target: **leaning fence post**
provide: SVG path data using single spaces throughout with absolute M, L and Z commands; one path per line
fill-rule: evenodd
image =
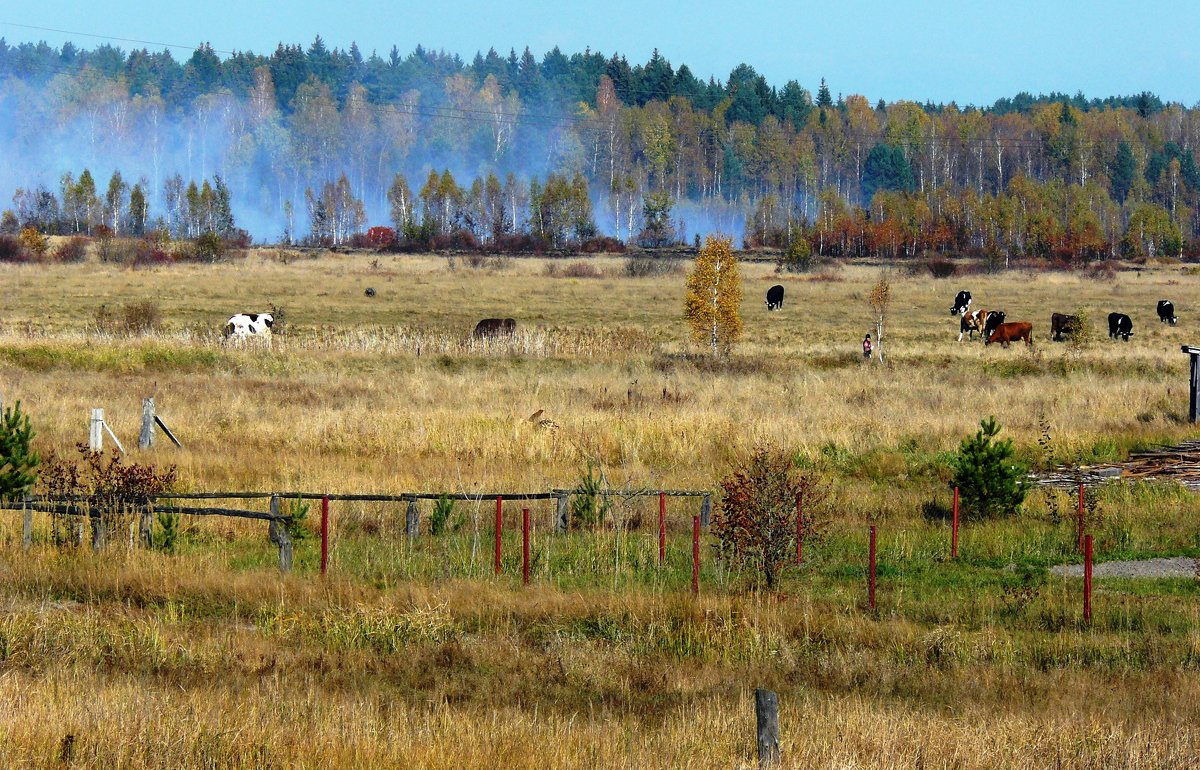
M 556 496 L 555 533 L 564 533 L 568 531 L 569 527 L 569 494 L 564 491 L 559 491 Z
M 279 547 L 279 563 L 281 572 L 289 572 L 292 567 L 293 556 L 292 541 L 285 524 L 280 517 L 280 501 L 278 493 L 271 495 L 270 502 L 270 511 L 271 517 L 269 525 L 269 539 Z
M 148 397 L 143 400 L 143 409 L 141 427 L 139 435 L 138 445 L 139 449 L 146 449 L 152 447 L 154 442 L 155 414 L 155 402 L 153 397 Z
M 103 440 L 104 410 L 100 408 L 92 408 L 89 428 L 89 450 L 93 452 L 99 452 L 103 450 Z
M 32 544 L 33 516 L 33 510 L 29 503 L 29 494 L 23 496 L 22 504 L 23 514 L 23 530 L 22 545 L 24 549 L 28 550 Z
M 703 495 L 700 512 L 700 519 L 702 527 L 708 527 L 710 523 L 712 506 L 712 497 L 711 493 L 706 493 Z
M 755 706 L 756 718 L 758 759 L 760 768 L 774 767 L 781 761 L 779 742 L 778 709 L 778 694 L 769 690 L 758 688 L 755 692 Z
M 417 539 L 419 535 L 419 511 L 415 498 L 409 500 L 406 512 L 406 535 L 411 540 Z

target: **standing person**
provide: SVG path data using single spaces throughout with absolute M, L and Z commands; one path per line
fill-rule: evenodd
M 870 333 L 867 333 L 862 343 L 863 357 L 868 360 L 870 359 L 873 351 L 873 345 Z

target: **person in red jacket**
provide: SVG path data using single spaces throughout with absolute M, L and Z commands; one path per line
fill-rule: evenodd
M 865 337 L 862 344 L 863 354 L 864 359 L 870 359 L 873 351 L 873 344 L 869 332 Z

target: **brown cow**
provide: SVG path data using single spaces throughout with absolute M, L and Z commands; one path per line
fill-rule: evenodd
M 473 330 L 472 336 L 477 339 L 495 338 L 504 337 L 510 337 L 515 334 L 516 328 L 516 323 L 514 319 L 510 318 L 488 318 L 480 321 Z
M 1028 322 L 1013 322 L 1000 324 L 986 341 L 987 346 L 996 341 L 1007 348 L 1010 342 L 1024 340 L 1028 346 L 1032 346 L 1032 324 Z

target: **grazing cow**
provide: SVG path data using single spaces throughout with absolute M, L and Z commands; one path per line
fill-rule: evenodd
M 984 326 L 982 336 L 986 341 L 1000 324 L 1004 323 L 1006 316 L 1005 310 L 996 310 L 988 313 Z
M 1108 317 L 1110 338 L 1115 339 L 1119 337 L 1127 342 L 1132 333 L 1132 321 L 1128 315 L 1122 313 L 1112 312 Z
M 965 333 L 968 336 L 969 340 L 973 340 L 973 335 L 976 331 L 980 332 L 982 337 L 989 316 L 989 312 L 984 309 L 976 309 L 978 310 L 968 312 L 964 311 L 960 318 L 960 333 L 957 339 L 960 343 Z
M 986 344 L 998 343 L 1007 348 L 1010 342 L 1024 340 L 1028 346 L 1032 346 L 1032 324 L 1028 322 L 1015 322 L 1011 323 L 1003 323 L 996 327 L 995 331 L 986 340 Z
M 1063 341 L 1063 335 L 1069 336 L 1074 333 L 1079 329 L 1079 316 L 1056 313 L 1052 313 L 1051 322 L 1052 340 L 1057 341 Z
M 1168 323 L 1173 326 L 1177 323 L 1177 318 L 1174 311 L 1173 303 L 1168 300 L 1159 300 L 1157 304 L 1157 313 L 1161 322 Z
M 516 323 L 514 319 L 510 318 L 488 318 L 480 321 L 474 329 L 472 336 L 477 339 L 484 339 L 504 337 L 510 337 L 515 334 L 516 328 Z
M 784 297 L 784 288 L 781 284 L 770 287 L 766 295 L 766 304 L 769 311 L 782 309 Z
M 950 312 L 951 315 L 959 315 L 966 312 L 969 308 L 972 299 L 970 291 L 961 290 L 957 294 Z
M 248 314 L 240 313 L 232 316 L 224 326 L 224 335 L 227 339 L 231 338 L 242 340 L 254 337 L 261 337 L 269 340 L 272 332 L 273 322 L 273 315 L 266 313 L 254 313 Z

